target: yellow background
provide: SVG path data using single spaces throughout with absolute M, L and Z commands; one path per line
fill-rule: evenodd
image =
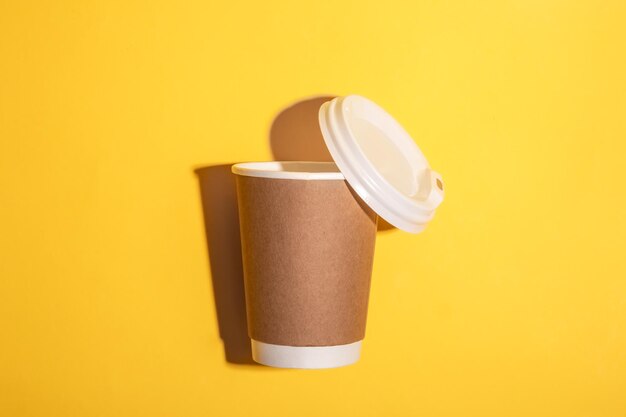
M 0 7 L 0 410 L 2 416 L 558 416 L 626 417 L 626 269 L 625 265 L 626 7 L 622 1 L 494 1 L 464 2 L 398 1 L 260 2 L 64 1 L 3 1 Z M 226 363 L 216 319 L 196 168 L 235 161 L 272 159 L 267 133 L 276 114 L 290 103 L 314 94 L 353 94 L 367 95 L 391 112 L 408 129 L 446 183 L 447 197 L 426 233 L 379 232 L 367 335 L 361 362 L 348 368 L 319 371 L 282 370 Z

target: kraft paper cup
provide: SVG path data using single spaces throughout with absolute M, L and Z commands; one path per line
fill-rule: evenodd
M 376 215 L 353 191 L 333 163 L 305 162 L 264 162 L 235 164 L 232 171 L 237 175 L 237 185 L 249 335 L 251 339 L 254 360 L 265 365 L 290 368 L 327 368 L 347 365 L 358 361 L 365 328 L 376 232 Z

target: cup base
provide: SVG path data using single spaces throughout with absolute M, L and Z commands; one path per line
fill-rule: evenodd
M 362 341 L 355 342 L 350 344 L 331 346 L 290 346 L 270 344 L 251 339 L 252 355 L 255 362 L 269 366 L 283 368 L 312 369 L 334 368 L 349 365 L 359 360 Z

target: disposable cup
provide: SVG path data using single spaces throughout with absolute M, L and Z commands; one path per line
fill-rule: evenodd
M 350 187 L 334 163 L 310 162 L 254 162 L 234 165 L 232 170 L 236 175 L 241 234 L 248 327 L 254 361 L 265 365 L 290 368 L 329 368 L 347 365 L 358 361 L 365 331 L 376 231 L 377 215 Z

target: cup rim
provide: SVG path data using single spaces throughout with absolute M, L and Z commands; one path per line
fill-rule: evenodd
M 345 180 L 344 176 L 339 170 L 334 162 L 294 161 L 268 161 L 266 162 L 254 162 L 238 163 L 232 166 L 231 170 L 235 175 L 265 178 L 307 180 Z

